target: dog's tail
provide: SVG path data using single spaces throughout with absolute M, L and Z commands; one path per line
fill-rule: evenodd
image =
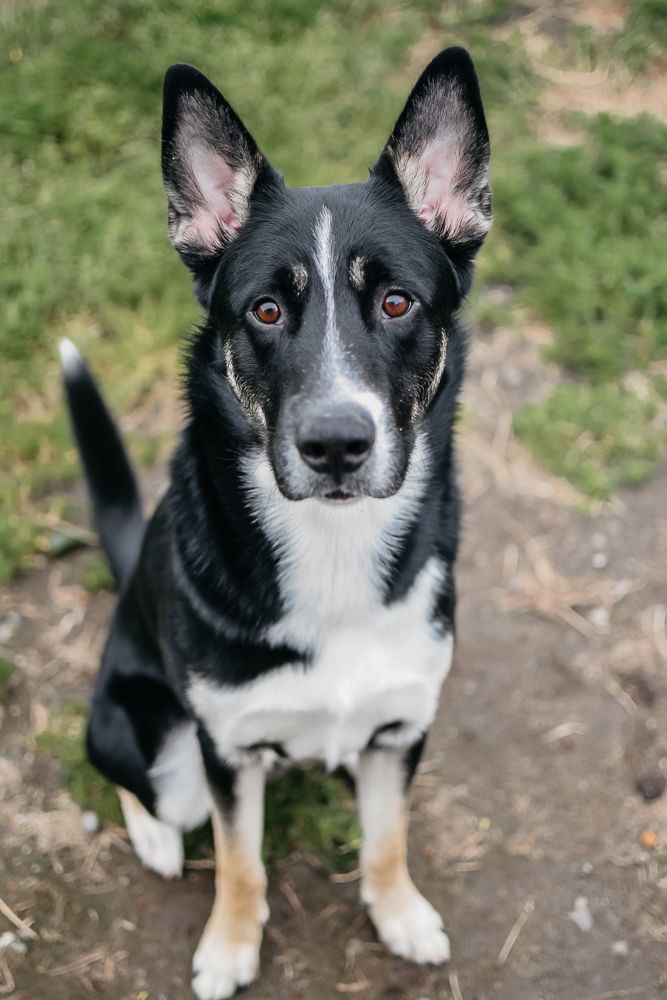
M 92 376 L 74 344 L 65 337 L 59 344 L 65 390 L 76 441 L 83 463 L 96 526 L 118 587 L 122 588 L 129 578 L 138 557 L 144 532 L 144 524 L 138 487 L 128 458 L 113 420 L 102 399 Z

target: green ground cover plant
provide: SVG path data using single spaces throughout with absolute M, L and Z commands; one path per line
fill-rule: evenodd
M 9 660 L 3 657 L 0 657 L 0 703 L 4 700 L 9 690 L 10 684 L 15 671 L 14 664 Z
M 63 782 L 73 800 L 81 809 L 94 811 L 102 822 L 122 823 L 122 819 L 118 797 L 112 785 L 103 778 L 87 759 L 84 738 L 89 706 L 80 701 L 71 699 L 59 703 L 51 708 L 47 728 L 36 737 L 37 750 L 58 759 L 62 768 Z
M 575 145 L 554 149 L 533 143 L 512 152 L 508 169 L 497 178 L 495 190 L 501 242 L 492 253 L 487 275 L 508 282 L 516 291 L 517 300 L 548 324 L 553 334 L 547 357 L 561 366 L 563 381 L 545 401 L 523 407 L 514 420 L 515 431 L 536 458 L 552 472 L 567 478 L 586 496 L 604 501 L 622 487 L 647 480 L 666 450 L 667 426 L 661 375 L 653 368 L 667 357 L 667 286 L 665 266 L 667 191 L 664 182 L 664 152 L 667 148 L 667 127 L 647 115 L 620 121 L 604 113 L 586 121 L 580 116 L 572 123 L 579 138 Z M 646 370 L 641 396 L 636 396 L 629 374 Z
M 515 417 L 515 428 L 520 437 L 554 474 L 567 478 L 586 496 L 595 499 L 608 499 L 623 485 L 636 485 L 648 480 L 660 457 L 665 440 L 665 425 L 659 417 L 660 411 L 653 392 L 639 398 L 635 392 L 614 383 L 590 384 L 563 383 L 557 387 L 543 403 L 525 405 Z

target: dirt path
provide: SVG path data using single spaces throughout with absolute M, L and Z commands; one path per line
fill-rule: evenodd
M 647 803 L 635 783 L 655 792 L 667 770 L 667 642 L 664 628 L 667 574 L 666 468 L 647 487 L 624 495 L 591 518 L 578 514 L 570 489 L 534 470 L 510 438 L 510 409 L 541 393 L 552 374 L 537 360 L 536 340 L 501 332 L 475 345 L 459 447 L 469 503 L 459 578 L 461 604 L 456 668 L 446 684 L 442 705 L 415 792 L 411 844 L 415 878 L 445 915 L 453 947 L 452 964 L 445 971 L 412 967 L 383 954 L 358 903 L 356 884 L 332 884 L 305 858 L 293 857 L 270 870 L 271 919 L 262 955 L 262 980 L 247 991 L 248 1000 L 358 996 L 368 1000 L 597 1000 L 626 997 L 654 1000 L 667 996 L 667 793 Z M 189 869 L 183 882 L 168 885 L 141 869 L 118 830 L 84 833 L 80 812 L 61 788 L 58 764 L 35 752 L 34 733 L 44 727 L 48 705 L 65 697 L 86 697 L 112 603 L 109 594 L 90 598 L 80 588 L 78 558 L 72 558 L 27 574 L 2 600 L 0 651 L 18 664 L 0 729 L 0 897 L 40 936 L 24 938 L 25 954 L 0 948 L 0 994 L 19 1000 L 188 1000 L 189 960 L 211 902 L 212 876 L 206 869 Z M 0 935 L 13 926 L 0 915 Z

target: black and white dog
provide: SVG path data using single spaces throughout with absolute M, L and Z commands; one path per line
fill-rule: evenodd
M 393 953 L 424 964 L 447 961 L 450 947 L 440 917 L 413 885 L 406 866 L 406 795 L 452 656 L 459 502 L 454 472 L 452 426 L 464 364 L 465 336 L 455 317 L 471 282 L 474 258 L 490 226 L 489 142 L 475 71 L 465 50 L 450 47 L 430 64 L 418 82 L 366 183 L 290 190 L 259 150 L 232 108 L 206 78 L 188 65 L 172 66 L 165 79 L 162 158 L 171 240 L 194 276 L 196 295 L 207 317 L 190 348 L 187 363 L 188 421 L 173 459 L 169 489 L 145 529 L 135 482 L 115 428 L 81 359 L 70 341 L 61 345 L 69 404 L 102 540 L 118 582 L 119 598 L 94 695 L 88 735 L 89 758 L 117 786 L 130 837 L 141 861 L 167 878 L 181 874 L 183 833 L 212 815 L 216 850 L 216 898 L 194 960 L 193 989 L 199 1000 L 227 998 L 257 975 L 262 927 L 268 915 L 261 855 L 264 776 L 276 761 L 318 760 L 348 767 L 356 781 L 363 832 L 361 895 L 381 939 Z

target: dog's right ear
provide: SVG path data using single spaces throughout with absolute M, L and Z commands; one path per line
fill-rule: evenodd
M 200 281 L 225 247 L 233 240 L 247 218 L 251 196 L 259 183 L 280 184 L 279 175 L 273 170 L 232 108 L 206 77 L 193 67 L 176 63 L 167 70 L 164 82 L 162 141 L 162 173 L 168 200 L 168 228 L 171 242 Z

